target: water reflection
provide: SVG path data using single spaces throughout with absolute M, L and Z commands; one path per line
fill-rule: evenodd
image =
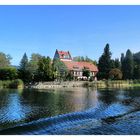
M 27 107 L 28 106 L 23 106 L 22 101 L 22 99 L 17 92 L 10 92 L 8 96 L 6 93 L 3 97 L 5 98 L 2 98 L 6 100 L 4 101 L 3 99 L 2 101 L 0 105 L 1 105 L 0 114 L 0 120 L 3 122 L 9 122 L 18 121 L 26 118 L 26 115 L 30 112 L 30 108 L 29 106 Z
M 105 104 L 109 105 L 113 103 L 118 102 L 118 97 L 117 99 L 118 92 L 116 90 L 106 89 L 104 90 L 100 90 L 98 91 L 99 95 L 98 94 L 98 99 Z
M 54 116 L 71 112 L 80 111 L 84 110 L 91 107 L 96 107 L 97 101 L 98 101 L 97 96 L 97 92 L 98 91 L 89 89 L 83 88 L 77 88 L 73 89 L 69 89 L 49 90 L 25 90 L 21 91 L 15 90 L 1 90 L 0 93 L 0 100 L 1 98 L 0 105 L 0 119 L 1 125 L 0 127 L 9 127 L 11 124 L 13 127 L 13 123 L 17 124 L 22 122 L 28 122 L 42 118 L 44 118 Z
M 80 120 L 82 122 L 82 127 L 86 127 L 84 122 L 86 118 L 87 123 L 93 120 L 99 121 L 101 126 L 102 121 L 106 123 L 110 122 L 113 123 L 118 119 L 115 119 L 139 110 L 140 110 L 140 92 L 139 94 L 140 89 L 105 89 L 99 90 L 88 88 L 74 88 L 70 89 L 64 88 L 63 89 L 47 90 L 22 90 L 24 91 L 18 90 L 0 90 L 0 130 L 36 120 L 43 118 L 48 118 L 48 122 L 45 121 L 39 125 L 35 126 L 39 129 L 44 126 L 43 132 L 46 127 L 52 129 L 49 125 L 57 125 L 57 127 L 61 128 L 61 124 L 59 127 L 59 124 L 64 123 L 65 127 L 69 123 L 71 124 Z M 53 115 L 57 117 L 53 120 Z M 62 114 L 66 115 L 58 116 Z

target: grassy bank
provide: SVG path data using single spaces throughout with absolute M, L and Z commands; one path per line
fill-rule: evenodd
M 140 87 L 140 83 L 138 84 L 131 84 L 130 87 Z
M 1 89 L 4 88 L 24 88 L 24 85 L 22 80 L 18 79 L 14 80 L 4 80 L 2 81 L 1 79 L 0 83 L 0 87 Z
M 84 88 L 85 87 L 90 87 L 105 88 L 115 88 L 130 87 L 140 87 L 140 80 L 113 80 L 115 81 L 108 80 L 104 81 L 102 80 L 100 81 L 87 82 L 83 83 Z

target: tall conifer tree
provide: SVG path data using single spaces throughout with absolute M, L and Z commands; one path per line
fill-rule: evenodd
M 99 59 L 98 67 L 99 71 L 98 76 L 99 79 L 108 79 L 108 75 L 110 70 L 111 70 L 112 65 L 111 60 L 111 54 L 109 46 L 109 44 L 106 44 L 105 49 L 104 47 L 104 51 L 102 55 Z
M 19 78 L 20 78 L 26 83 L 30 81 L 29 77 L 30 79 L 29 75 L 30 76 L 28 69 L 28 58 L 25 52 L 20 62 L 20 65 L 18 70 L 19 72 Z
M 133 74 L 134 70 L 134 63 L 133 56 L 132 52 L 128 49 L 126 53 L 126 55 L 124 59 L 122 61 L 122 66 L 123 78 L 126 79 L 133 79 L 133 76 L 134 72 Z

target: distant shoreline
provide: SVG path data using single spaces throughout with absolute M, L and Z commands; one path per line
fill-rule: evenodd
M 43 82 L 37 82 L 33 84 L 32 83 L 25 85 L 24 84 L 21 79 L 16 79 L 18 80 L 10 80 L 0 81 L 0 89 L 8 89 L 6 88 L 13 89 L 20 89 L 18 88 L 27 89 L 52 89 L 69 88 L 83 87 L 87 88 L 89 87 L 96 88 L 123 88 L 140 87 L 140 80 L 109 80 L 91 81 L 61 81 L 55 82 L 57 81 Z
M 103 81 L 91 81 L 93 82 L 87 81 L 72 81 L 56 82 L 39 82 L 32 85 L 27 86 L 27 88 L 38 89 L 47 89 L 62 88 L 82 87 L 86 87 L 101 88 L 116 88 L 131 87 L 140 87 L 140 83 L 138 80 L 135 84 L 134 80 L 120 80 L 108 81 L 110 80 L 105 81 L 101 80 Z

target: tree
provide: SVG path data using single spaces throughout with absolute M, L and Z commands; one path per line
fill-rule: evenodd
M 18 70 L 19 74 L 19 78 L 21 79 L 26 83 L 30 82 L 31 81 L 30 77 L 31 79 L 30 71 L 29 73 L 28 66 L 28 58 L 26 54 L 25 52 L 20 62 L 20 65 Z
M 111 69 L 112 65 L 111 64 L 111 54 L 109 46 L 109 44 L 106 44 L 105 49 L 104 47 L 104 52 L 103 53 L 99 59 L 98 67 L 99 71 L 98 76 L 99 79 L 108 79 L 108 74 Z
M 109 78 L 113 80 L 118 80 L 122 79 L 122 73 L 120 69 L 116 68 L 112 69 L 111 69 L 109 73 Z
M 73 61 L 78 61 L 79 62 L 83 61 L 86 62 L 90 62 L 94 64 L 95 65 L 97 65 L 97 62 L 91 59 L 87 56 L 86 57 L 82 56 L 77 56 L 73 58 Z
M 10 60 L 12 59 L 10 55 L 7 55 L 1 52 L 0 53 L 0 67 L 6 67 L 10 66 Z
M 78 62 L 82 61 L 86 61 L 85 60 L 84 56 L 77 56 L 73 58 L 73 61 L 78 61 Z
M 121 64 L 119 60 L 120 59 L 115 59 L 114 63 L 115 67 L 115 68 L 120 69 L 121 69 Z
M 42 81 L 48 81 L 52 80 L 53 76 L 52 67 L 51 60 L 48 56 L 47 58 L 44 56 L 39 60 L 38 65 L 38 77 L 39 75 L 38 79 Z
M 137 53 L 136 52 L 133 56 L 134 60 L 134 76 L 133 74 L 135 80 L 136 79 L 140 79 L 140 52 Z
M 83 76 L 86 76 L 88 79 L 90 76 L 90 71 L 89 70 L 84 68 L 83 71 Z
M 20 62 L 20 64 L 19 68 L 24 71 L 25 70 L 27 69 L 28 65 L 28 58 L 25 52 Z
M 66 76 L 66 80 L 72 81 L 73 79 L 74 81 L 74 74 L 70 72 L 68 72 L 68 74 Z
M 97 65 L 97 62 L 94 60 L 93 60 L 90 58 L 86 56 L 85 58 L 85 62 L 90 62 L 94 64 L 95 65 Z
M 121 69 L 121 65 L 119 59 L 114 59 L 116 60 L 112 59 L 110 61 L 110 68 L 112 69 L 116 68 Z
M 123 52 L 122 54 L 121 52 L 121 66 L 123 62 L 125 57 Z
M 123 78 L 126 79 L 133 79 L 133 76 L 134 72 L 133 74 L 134 70 L 134 63 L 133 56 L 132 52 L 128 49 L 126 53 L 126 55 L 124 59 L 122 61 L 122 66 Z
M 34 81 L 38 81 L 38 80 L 37 76 L 38 77 L 37 73 L 39 60 L 43 57 L 39 54 L 37 54 L 33 53 L 31 56 L 31 58 L 29 62 L 28 61 L 28 65 L 27 68 L 31 76 L 31 80 Z
M 116 60 L 112 59 L 110 61 L 110 69 L 115 68 L 115 61 Z
M 69 80 L 70 77 L 70 80 L 72 75 L 68 73 L 68 70 L 66 66 L 63 62 L 58 59 L 54 59 L 53 62 L 52 67 L 53 65 L 53 78 L 59 80 L 66 80 L 66 76 Z
M 0 80 L 12 80 L 16 79 L 18 75 L 17 74 L 17 69 L 13 67 L 3 67 L 5 68 L 0 68 Z
M 32 53 L 31 56 L 30 62 L 31 60 L 31 62 L 35 62 L 38 63 L 38 62 L 42 57 L 40 54 L 36 53 Z

